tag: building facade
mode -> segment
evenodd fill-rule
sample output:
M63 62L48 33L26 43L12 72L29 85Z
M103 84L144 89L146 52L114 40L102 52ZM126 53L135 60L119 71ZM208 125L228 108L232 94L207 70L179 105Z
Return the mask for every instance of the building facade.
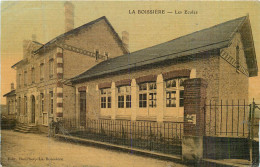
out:
M14 83L11 83L11 91L5 94L3 97L6 97L7 113L5 113L5 116L9 118L15 118L16 110L16 95L14 87Z
M45 44L44 45L34 41L24 41L24 59L12 66L17 72L16 80L17 84L16 92L17 110L17 117L20 123L37 125L41 131L46 131L49 124L52 120L56 121L59 118L63 117L63 113L67 112L75 107L74 99L75 95L75 89L63 83L64 81L81 73L102 61L128 53L128 50L105 16L98 19L71 30L59 36Z
M251 31L249 17L245 16L212 27L151 47L102 62L90 69L70 80L71 86L76 88L76 111L64 114L65 119L75 118L77 126L81 127L86 125L86 119L103 119L114 120L119 119L135 121L180 122L184 122L186 112L190 111L190 103L186 100L200 95L189 93L185 93L185 82L189 83L189 80L196 79L203 79L207 84L206 92L205 96L207 100L212 100L218 102L222 100L235 99L242 99L248 102L248 83L249 77L256 76L258 71Z

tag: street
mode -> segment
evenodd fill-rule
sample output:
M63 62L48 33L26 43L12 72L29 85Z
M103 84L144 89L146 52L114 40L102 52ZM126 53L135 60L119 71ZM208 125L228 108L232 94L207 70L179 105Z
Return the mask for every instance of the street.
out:
M154 167L183 167L186 165L178 164L173 162L161 160L143 156L137 155L133 155L128 153L117 151L104 149L90 146L86 146L81 144L59 141L52 138L47 137L47 134L25 134L8 130L2 130L1 133L2 142L1 145L2 149L1 158L1 164L4 166L24 166L29 167L48 166L53 167L53 166L84 167L147 167L145 166Z

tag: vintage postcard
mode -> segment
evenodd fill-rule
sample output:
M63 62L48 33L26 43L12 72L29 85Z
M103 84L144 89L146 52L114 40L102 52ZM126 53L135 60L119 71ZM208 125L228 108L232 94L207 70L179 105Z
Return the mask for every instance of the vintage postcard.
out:
M1 166L43 167L47 166L90 167L136 167L235 166L259 166L260 76L259 70L260 54L260 6L258 1L205 2L155 1L1 1Z

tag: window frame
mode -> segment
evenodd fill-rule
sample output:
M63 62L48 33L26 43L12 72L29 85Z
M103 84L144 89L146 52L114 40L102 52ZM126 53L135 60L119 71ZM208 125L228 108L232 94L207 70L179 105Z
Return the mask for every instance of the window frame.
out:
M112 107L112 103L111 105L112 101L112 92L111 88L103 88L101 89L100 90L100 108L103 109L111 109Z
M18 84L17 83L19 89L20 87L21 89L21 74L19 72L18 77L18 82L17 80Z
M28 79L28 75L27 71L24 71L24 86L27 86Z
M17 106L18 114L20 117L21 113L21 97L18 97L18 101L17 104L18 102Z
M27 96L24 96L24 115L27 115L28 113L28 101Z
M180 84L182 83L187 79L189 78L187 77L182 77L180 78L174 78L168 79L164 81L164 92L165 96L164 97L165 103L165 107L168 108L179 108L184 107L183 101L184 99L183 95L184 91L184 86ZM173 93L171 92L175 92L175 96L176 97L172 98L170 93ZM172 107L171 103L172 105L171 100L172 102L174 98L175 100L175 106L173 105ZM173 81L175 81L175 88L171 82ZM170 86L168 86L168 84L170 81ZM169 104L168 102L169 100ZM169 94L169 97L168 95Z
M54 74L54 59L52 58L50 59L49 60L49 78L53 78Z
M40 116L42 116L44 112L44 93L40 93Z
M118 86L117 89L117 97L118 101L117 102L117 108L120 109L130 109L131 107L131 86L127 85L121 85L123 86Z
M32 84L35 83L35 68L33 66L31 69L31 82Z
M156 108L157 106L157 84L154 80L153 82L146 82L138 84L138 95L139 99L138 100L139 108Z
M43 81L44 79L44 63L41 63L40 66L40 81Z
M85 91L79 91L79 117L80 115L79 122L80 126L86 126L86 119L87 107L86 109L87 105L87 101L86 100L87 96L87 92Z
M49 112L52 116L54 112L54 94L52 89L51 91L49 91L50 101L49 105L50 104L49 108Z

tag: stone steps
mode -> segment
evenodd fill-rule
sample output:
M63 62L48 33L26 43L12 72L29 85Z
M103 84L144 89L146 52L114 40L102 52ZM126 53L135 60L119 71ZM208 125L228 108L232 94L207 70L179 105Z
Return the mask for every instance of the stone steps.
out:
M14 130L15 131L25 133L39 133L39 131L37 127L38 126L32 125L23 124L20 124L16 125L16 126Z

